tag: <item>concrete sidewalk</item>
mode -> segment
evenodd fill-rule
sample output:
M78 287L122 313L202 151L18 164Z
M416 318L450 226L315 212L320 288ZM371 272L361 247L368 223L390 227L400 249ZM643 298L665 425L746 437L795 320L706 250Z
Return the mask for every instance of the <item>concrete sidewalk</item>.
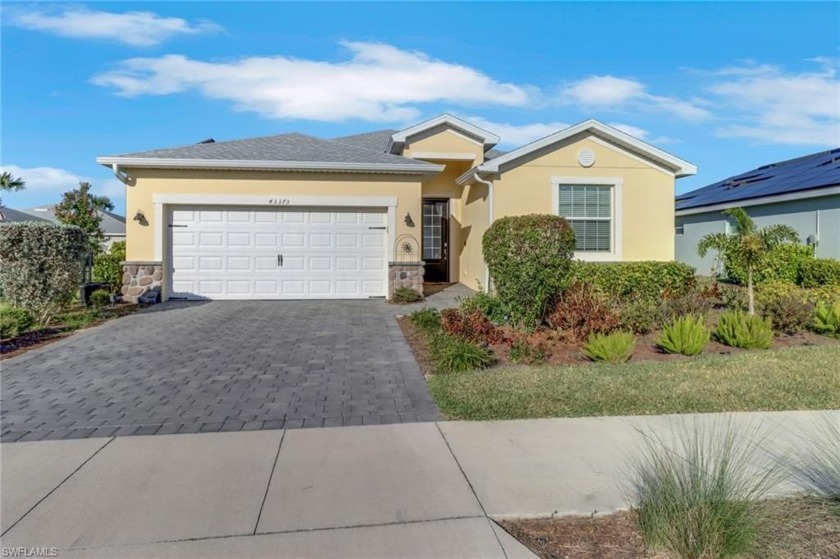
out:
M57 547L61 557L534 557L529 551L498 527L492 518L606 512L628 506L621 485L628 457L643 439L639 429L667 435L679 421L721 422L721 416L554 419L495 422L446 422L378 426L110 438L0 444L3 547ZM823 412L784 412L730 415L736 425L773 435L765 441L773 451L787 451L817 424Z

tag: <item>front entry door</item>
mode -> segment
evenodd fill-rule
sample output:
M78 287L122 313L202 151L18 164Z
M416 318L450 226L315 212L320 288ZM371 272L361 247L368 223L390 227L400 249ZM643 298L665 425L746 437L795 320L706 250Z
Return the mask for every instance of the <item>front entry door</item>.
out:
M425 281L432 282L449 282L448 264L449 246L449 201L445 199L425 199L423 203L422 248L423 260L425 264Z

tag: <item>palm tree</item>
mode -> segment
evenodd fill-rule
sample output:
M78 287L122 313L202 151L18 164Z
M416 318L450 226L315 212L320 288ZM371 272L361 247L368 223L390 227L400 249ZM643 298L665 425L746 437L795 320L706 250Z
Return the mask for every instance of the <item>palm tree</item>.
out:
M786 242L797 243L801 240L798 234L791 226L778 224L759 229L751 218L743 208L738 207L729 209L722 212L733 220L735 228L734 234L716 233L706 235L699 241L697 249L700 256L704 258L709 250L717 250L721 258L725 262L737 263L747 270L749 311L751 315L755 315L753 272L774 248Z
M3 172L0 176L0 191L6 191L10 192L22 190L25 186L25 181L21 178L12 176L10 172Z

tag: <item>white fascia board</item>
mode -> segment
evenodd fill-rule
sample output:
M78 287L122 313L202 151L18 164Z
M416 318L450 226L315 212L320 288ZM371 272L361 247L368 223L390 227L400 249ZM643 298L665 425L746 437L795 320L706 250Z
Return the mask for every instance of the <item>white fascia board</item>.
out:
M675 216L683 216L721 211L736 207L747 207L800 200L840 194L840 186L823 188L777 195L735 201L711 205L689 208L675 211Z
M421 160L441 160L464 161L472 161L476 158L475 154L467 152L411 152L411 158Z
M466 184L471 184L477 175L478 175L479 167L473 167L455 179L455 183L462 186Z
M696 166L688 162L661 150L628 134L594 119L591 119L569 127L519 148L479 166L479 170L485 172L498 173L501 166L527 155L583 132L591 132L607 138L628 149L637 151L657 161L663 162L673 169L676 176L681 177L696 174L697 170Z
M271 170L344 172L362 172L413 174L436 174L444 170L445 166L429 164L379 164L375 163L284 161L246 160L213 160L191 159L145 158L118 157L99 157L95 160L100 164L109 167L115 164L127 168L136 168L141 167L152 168L195 169L238 169Z
M480 139L487 150L500 142L499 136L466 121L448 114L444 114L437 117L433 118L397 132L392 135L388 148L390 152L393 146L402 147L409 137L413 136L440 125L446 125L466 133Z

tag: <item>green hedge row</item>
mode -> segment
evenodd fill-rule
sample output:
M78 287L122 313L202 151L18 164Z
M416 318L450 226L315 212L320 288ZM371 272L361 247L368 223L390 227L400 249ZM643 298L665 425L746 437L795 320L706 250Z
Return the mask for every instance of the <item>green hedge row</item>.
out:
M811 288L829 285L840 285L840 260L830 259L811 259L800 263L798 282L802 287Z
M682 263L676 262L640 261L642 262L614 262L606 263L576 262L572 274L573 281L591 284L608 294L622 298L634 297L659 298L665 294L674 295L681 295L689 291L695 284L695 268Z
M759 284L769 282L784 282L810 288L826 285L840 285L840 260L814 258L814 249L810 246L798 244L783 244L772 250L762 265L754 271L754 283ZM747 275L746 270L728 262L724 271L729 280L745 286L747 282Z

